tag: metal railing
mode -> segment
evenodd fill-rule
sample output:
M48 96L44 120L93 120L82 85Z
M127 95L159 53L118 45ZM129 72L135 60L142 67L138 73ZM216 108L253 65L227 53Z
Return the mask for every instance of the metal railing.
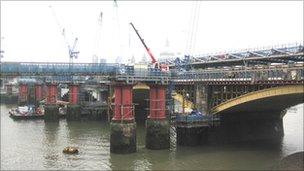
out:
M115 79L119 81L125 81L128 83L133 83L138 81L153 82L160 82L164 84L168 84L169 81L171 76L171 72L164 72L157 70L150 70L144 69L130 70L132 69L121 72L117 72L115 76Z
M221 52L206 54L201 54L193 55L189 58L182 59L185 57L183 56L178 56L166 58L163 58L158 61L175 66L179 65L180 64L185 64L185 65L194 63L198 62L199 63L206 63L216 61L224 62L231 59L241 59L241 60L254 57L261 58L274 56L278 54L285 54L291 56L304 52L304 48L302 43L294 43L290 44L278 45L274 46L264 47L248 49L237 50L233 50Z
M175 73L171 76L171 80L175 82L190 81L248 81L271 80L304 80L304 71L303 64L296 66L273 66L253 67L249 67L237 69L213 69L209 70L197 71L179 72Z
M85 76L91 76L95 78L93 81L97 82L113 79L119 81L125 81L128 83L134 83L140 81L155 83L168 84L170 80L174 82L197 81L248 81L271 80L304 80L304 64L300 63L285 65L278 65L246 67L223 67L219 69L216 68L190 71L182 71L172 70L169 72L163 72L158 70L146 69L139 69L129 68L123 65L113 64L95 64L91 63L81 64L74 64L73 69L69 68L69 63L13 63L9 62L7 63L1 63L1 75L15 75L23 76L41 77L45 79L44 81L49 82L55 81L60 82L67 82L76 81L81 82L88 81ZM106 75L110 77L107 77L98 78L102 75Z
M23 75L71 75L75 74L82 75L88 75L107 74L116 73L120 66L119 64L112 63L76 63L72 64L68 63L59 63L53 62L55 63L37 62L2 62L0 63L1 67L1 74L8 74Z

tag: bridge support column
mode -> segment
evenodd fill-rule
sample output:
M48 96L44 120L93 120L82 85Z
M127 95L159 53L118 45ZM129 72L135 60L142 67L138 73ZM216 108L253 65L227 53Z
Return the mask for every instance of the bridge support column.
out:
M146 121L146 148L151 149L168 149L170 146L170 127L169 123L166 118L166 87L162 85L151 85L150 88L150 106L149 115Z
M39 107L40 102L43 98L43 91L42 84L38 84L40 83L36 84L35 83L34 90L34 95L35 93L34 100L36 113L40 114L42 113Z
M3 101L4 103L13 104L17 102L15 101L19 101L17 100L19 99L15 98L19 96L14 96L12 92L13 85L11 84L7 84L5 85L6 93L7 94L2 94L0 99L2 104Z
M28 85L24 83L20 83L19 86L19 92L18 105L26 105L28 102Z
M5 84L7 96L8 94L9 96L12 95L12 89L13 85L11 84L7 84L6 86Z
M97 101L106 102L108 98L108 94L105 88L100 87L97 91Z
M203 85L199 83L198 82L195 86L195 101L196 105L194 106L198 109L197 110L204 114L206 114L208 111L208 85Z
M44 120L47 121L59 121L59 106L56 104L58 91L57 88L57 84L54 84L52 83L47 85L47 95L45 109Z
M82 119L81 118L81 108L79 104L79 85L77 84L70 84L69 87L69 100L70 104L67 106L67 110L66 117L67 121L78 120Z
M110 144L110 152L115 153L120 153L122 154L127 153L131 153L136 152L136 124L134 119L133 108L132 85L115 85L114 87L115 99L114 115L111 122L110 127L111 127Z
M186 125L177 125L176 129L177 135L177 144L181 146L197 146L207 142L208 140L208 127L206 126L200 126L190 125L184 124Z
M35 102L36 106L39 106L39 102L43 99L43 89L41 84L36 84L35 87Z

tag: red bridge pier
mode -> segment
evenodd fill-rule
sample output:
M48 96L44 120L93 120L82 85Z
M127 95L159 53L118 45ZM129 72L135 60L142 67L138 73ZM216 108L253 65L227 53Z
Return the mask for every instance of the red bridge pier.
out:
M57 100L58 91L57 84L53 83L49 83L48 85L47 83L47 95L45 109L44 120L47 121L59 121L59 106L56 104Z
M151 149L168 149L170 146L170 125L167 119L166 118L166 86L162 85L150 85L150 100L149 98L150 105L149 110L149 114L146 121L146 148Z
M79 84L75 84L73 83L69 85L69 105L67 107L67 115L66 117L67 121L80 120L81 118L81 108L79 104Z
M19 92L18 101L18 105L26 105L28 102L28 85L25 83L20 83L19 86Z
M133 90L133 86L124 84L115 84L114 87L115 100L114 115L111 122L110 139L110 152L123 154L128 153L132 153L136 152L136 125L134 117L133 100L133 95L132 97Z
M39 107L41 99L42 101L43 99L43 85L40 83L36 83L34 86L34 93L35 101L34 99L35 103L35 107L36 113L41 114L42 112Z
M40 83L36 84L35 85L35 100L36 106L38 106L40 101L43 99L43 89L42 84L38 84Z

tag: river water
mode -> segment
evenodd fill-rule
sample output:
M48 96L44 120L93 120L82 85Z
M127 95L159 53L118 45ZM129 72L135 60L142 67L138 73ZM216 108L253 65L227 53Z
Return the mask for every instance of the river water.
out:
M171 129L171 148L167 150L149 150L145 148L145 126L137 124L137 152L132 154L119 155L110 153L109 135L109 123L98 121L88 121L68 123L64 120L60 120L59 123L46 123L42 120L13 121L8 114L8 109L14 106L5 105L1 105L1 170L89 170L119 170L123 169L134 170L211 170L265 170L269 169L282 158L295 152L303 151L303 103L288 111L284 118L284 127L285 135L280 146L275 146L263 144L239 144L215 146L184 147L176 146L175 139L174 128ZM63 148L67 146L78 146L80 151L78 155L68 155L62 153Z

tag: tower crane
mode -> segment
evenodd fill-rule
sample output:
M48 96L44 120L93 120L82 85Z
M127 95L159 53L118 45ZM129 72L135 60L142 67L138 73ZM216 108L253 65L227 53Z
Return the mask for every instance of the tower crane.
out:
M79 51L76 51L75 48L78 41L78 40L77 36L74 41L74 43L71 49L70 45L68 45L69 55L70 59L70 63L73 63L73 58L77 59L78 57Z
M71 47L67 40L65 32L65 28L62 27L59 22L56 16L56 14L54 10L51 5L49 7L52 11L52 13L60 30L61 32L62 30L62 34L65 42L68 48L69 58L69 63L73 63L73 59L75 58L76 60L78 57L79 51L76 51L76 48L75 50L78 40L77 36L74 40L73 46Z
M4 52L4 50L0 48L0 61L1 63L1 58L5 57L3 56ZM1 39L4 39L4 37L1 37ZM2 43L2 42L1 41L1 43Z
M138 32L138 31L135 27L132 22L130 24L139 38L141 42L145 48L151 59L152 64L153 68L160 69L158 70L165 71L169 71L169 69L168 65L164 64L159 64L159 63L154 56L151 51L147 46L142 38Z

